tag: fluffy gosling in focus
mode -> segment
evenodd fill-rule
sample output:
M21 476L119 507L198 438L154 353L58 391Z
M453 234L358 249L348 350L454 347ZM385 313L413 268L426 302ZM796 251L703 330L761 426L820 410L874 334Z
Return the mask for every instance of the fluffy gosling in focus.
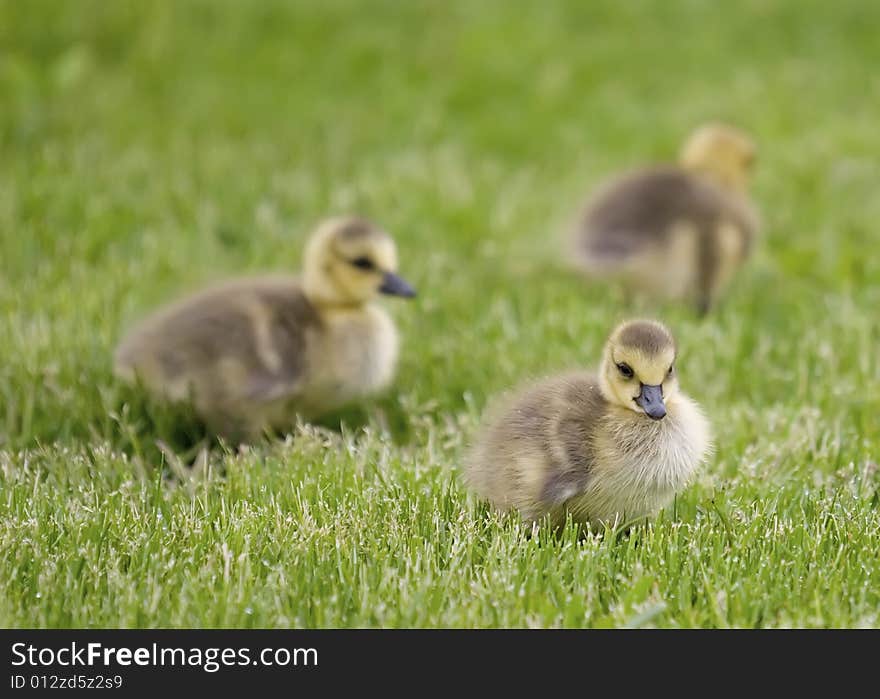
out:
M710 452L710 426L697 404L680 392L675 368L676 346L671 334L662 324L651 321L631 321L618 326L606 343L598 374L577 372L551 377L528 386L490 415L465 463L465 481L477 494L501 510L517 510L527 523L547 518L554 527L564 523L569 513L574 521L594 526L617 525L653 516L681 491Z
M707 313L750 253L759 225L758 213L749 201L746 192L755 157L755 145L748 136L733 127L721 124L707 124L695 131L686 142L681 152L678 166L658 166L635 171L605 185L587 206L576 227L573 243L575 264L590 278L617 280L635 291L666 300L691 300L701 315Z
M386 387L393 378L398 352L398 334L390 316L374 301L379 293L411 298L416 292L397 273L397 250L390 235L366 220L351 217L326 220L312 235L305 249L302 279L285 276L261 276L228 280L155 312L126 335L115 353L116 375L127 381L139 380L152 393L169 400L190 400L209 430L234 442L252 439L267 429L290 429L299 415L306 420Z

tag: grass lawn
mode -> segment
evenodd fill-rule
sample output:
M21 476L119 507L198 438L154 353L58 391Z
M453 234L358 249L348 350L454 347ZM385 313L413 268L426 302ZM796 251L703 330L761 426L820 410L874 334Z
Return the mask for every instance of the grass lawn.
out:
M387 1L139 2L0 0L0 627L654 626L880 626L880 162L876 155L880 98L880 3L865 1L632 2ZM184 480L167 475L198 426L113 381L110 354L124 330L158 303L220 277L259 270L296 270L307 231L326 214L358 211L384 224L399 240L402 273L420 289L418 300L392 304L404 341L397 383L387 395L242 453L212 450L204 477ZM488 399L531 376L595 362L612 324L633 314L656 314L677 332L682 385L711 415L718 449L696 483L651 525L623 537L527 536L512 517L496 516L462 489L457 468ZM752 131L761 148L754 191L767 225L757 253L716 312L703 321L684 307L633 308L619 291L580 281L560 256L560 234L590 188L607 174L645 161L671 159L690 128L707 119L725 119Z

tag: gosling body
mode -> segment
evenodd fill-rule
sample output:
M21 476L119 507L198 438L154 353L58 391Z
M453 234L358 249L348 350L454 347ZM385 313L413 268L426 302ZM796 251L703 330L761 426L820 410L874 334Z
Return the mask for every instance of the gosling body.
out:
M117 348L115 359L116 372L122 379L141 382L152 393L173 401L189 400L212 431L231 440L253 439L266 429L285 430L293 426L298 416L308 420L387 387L394 377L399 348L398 332L388 313L372 299L379 293L413 296L413 290L395 274L396 254L389 236L361 219L335 219L320 227L307 248L304 277L273 275L242 278L223 282L158 311L134 328Z
M622 326L610 339L599 373L572 372L533 383L490 413L483 431L465 463L465 479L473 490L500 510L516 510L526 522L546 519L558 526L570 515L575 521L596 526L620 524L653 516L687 485L710 450L710 426L697 404L677 390L677 378L668 372L674 361L672 340L658 324L639 323ZM626 380L614 375L620 362L633 367L633 376ZM639 332L650 341L637 342ZM661 344L651 344L652 332ZM644 385L651 396L643 400Z
M754 146L745 135L729 127L711 125L697 131L684 146L679 165L655 166L624 175L603 187L586 207L576 227L574 238L574 259L585 275L599 279L613 279L640 293L667 300L690 300L702 314L711 308L751 253L760 225L758 213L746 194L748 175L754 156Z

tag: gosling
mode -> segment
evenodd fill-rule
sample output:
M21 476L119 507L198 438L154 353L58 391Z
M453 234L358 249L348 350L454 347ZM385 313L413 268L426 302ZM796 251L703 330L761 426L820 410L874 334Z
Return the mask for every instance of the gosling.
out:
M701 316L710 310L750 254L759 228L759 216L746 193L756 154L755 144L745 133L728 125L708 124L696 130L684 144L678 166L657 166L630 173L606 185L587 206L578 221L573 238L573 261L587 277L616 281L639 294L662 300L692 302Z
M139 381L150 393L172 401L189 401L211 432L233 442L252 440L267 430L291 429L298 416L308 420L387 387L394 377L399 345L397 329L386 311L374 302L379 293L407 298L415 296L415 290L397 274L398 258L392 236L361 217L331 218L318 226L305 247L302 279L279 275L232 279L159 310L135 327L120 344L115 354L115 372L123 381Z
M676 344L668 329L658 322L638 320L621 324L607 340L598 373L574 372L542 380L522 390L498 410L492 411L464 464L464 478L470 488L501 511L517 510L525 522L549 521L552 527L563 525L569 515L577 523L594 527L617 526L642 520L659 512L685 487L710 450L710 425L697 404L680 392L675 368Z

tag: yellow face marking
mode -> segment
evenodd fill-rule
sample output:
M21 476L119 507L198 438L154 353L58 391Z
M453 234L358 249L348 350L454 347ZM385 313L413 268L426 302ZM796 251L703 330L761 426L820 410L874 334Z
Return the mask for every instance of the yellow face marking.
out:
M377 268L384 272L396 272L398 264L396 249L392 241L388 238L383 238L375 241L373 247L372 258Z
M377 234L363 239L338 241L334 248L336 255L344 261L349 263L356 259L365 258L371 262L375 271L382 273L397 271L397 257L395 245L389 237Z
M659 385L664 382L675 359L674 350L669 348L656 355L647 355L636 348L624 347L617 347L612 349L612 358L615 364L625 363L632 369L635 375L632 381L650 385Z
M745 187L755 157L756 147L753 141L743 132L733 127L722 124L710 124L697 129L689 138L682 149L680 161L686 167L713 173L729 184L738 187Z

